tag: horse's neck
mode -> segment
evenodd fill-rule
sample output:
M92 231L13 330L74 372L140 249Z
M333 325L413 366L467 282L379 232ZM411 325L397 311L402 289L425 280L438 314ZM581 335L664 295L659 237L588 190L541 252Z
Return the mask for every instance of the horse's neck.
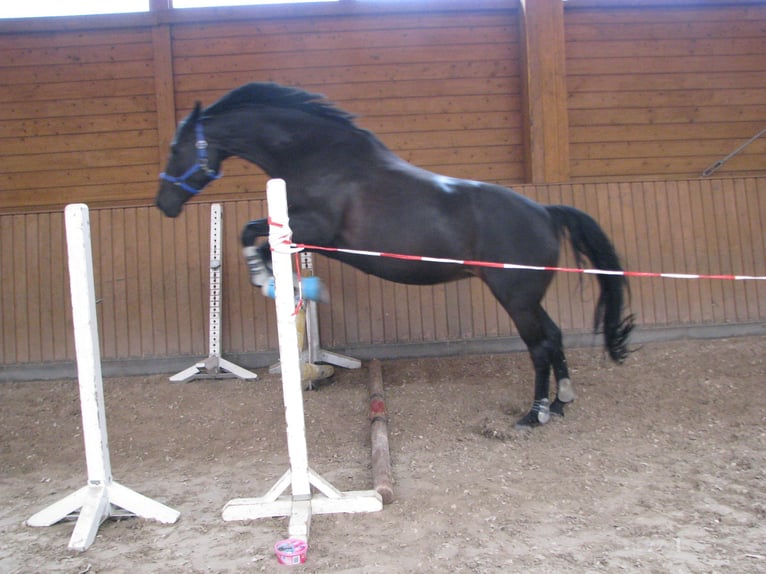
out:
M234 113L220 124L219 131L222 146L228 154L238 156L259 166L271 177L285 177L319 169L331 169L341 171L348 169L355 159L388 152L387 148L371 134L355 128L338 124L333 120L302 115L291 116L282 110L276 110L275 113L252 114Z

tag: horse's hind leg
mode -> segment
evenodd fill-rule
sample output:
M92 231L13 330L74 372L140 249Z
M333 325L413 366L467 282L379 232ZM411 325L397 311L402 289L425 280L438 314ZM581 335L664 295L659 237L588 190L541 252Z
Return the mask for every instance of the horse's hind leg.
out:
M270 251L268 242L264 242L260 246L256 246L257 239L261 237L267 237L269 233L268 219L260 219L248 222L243 230L241 237L241 241L243 246L243 254L249 271L251 283L256 287L260 287L268 283L272 275L270 267Z
M526 345L533 364L535 374L534 395L534 402L531 410L517 422L517 427L532 427L547 423L550 419L551 409L549 398L549 388L553 351L553 347L548 338L550 321L542 308L538 303L528 307L513 309L509 311L522 339Z
M512 311L511 315L521 336L528 348L535 372L534 402L531 410L517 422L517 426L524 427L536 426L547 423L551 414L563 416L564 406L575 398L563 348L562 334L559 328L550 318L538 303L526 309ZM552 405L549 398L551 366L557 383L556 397Z
M569 373L566 357L564 352L562 334L560 329L543 310L544 315L546 338L550 355L550 359L557 385L557 390L556 397L550 408L552 414L560 416L564 416L564 406L569 403L573 402L576 398L573 385Z

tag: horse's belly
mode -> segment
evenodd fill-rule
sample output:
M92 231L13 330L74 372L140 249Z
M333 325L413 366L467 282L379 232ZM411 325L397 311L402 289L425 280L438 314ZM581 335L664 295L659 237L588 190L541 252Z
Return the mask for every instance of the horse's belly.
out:
M388 257L383 255L379 256L342 254L335 254L331 256L364 272L392 282L415 285L432 285L452 281L471 276L470 271L464 266L456 264L425 261L418 259L409 260Z

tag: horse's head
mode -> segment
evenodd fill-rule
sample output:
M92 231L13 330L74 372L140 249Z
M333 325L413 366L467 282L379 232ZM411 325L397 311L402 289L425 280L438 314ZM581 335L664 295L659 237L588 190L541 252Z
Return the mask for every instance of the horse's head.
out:
M190 115L180 124L170 150L170 154L165 170L160 176L160 185L155 204L166 216L175 217L181 213L184 203L200 192L212 181L220 177L219 168L224 156L216 146L210 144L206 137L199 101Z

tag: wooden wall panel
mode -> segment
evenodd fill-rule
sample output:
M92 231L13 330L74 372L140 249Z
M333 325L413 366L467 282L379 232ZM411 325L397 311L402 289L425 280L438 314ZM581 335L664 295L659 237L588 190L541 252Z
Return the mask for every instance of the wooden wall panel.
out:
M757 258L763 252L766 241L762 226L766 212L762 201L763 177L698 181L656 181L592 184L572 187L577 192L568 196L569 186L523 186L524 192L545 202L557 200L550 191L557 188L563 191L562 200L587 211L599 220L614 242L628 270L638 271L714 274L753 274L763 276L766 271L766 261ZM642 326L751 322L763 316L766 287L763 281L679 280L648 278L631 278L632 306ZM580 281L578 277L559 274L549 295L547 307L565 329L587 329L592 316L592 306L596 294L585 279L582 296L573 285Z
M155 108L151 34L148 29L0 35L0 134L0 150L5 168L0 179L0 210L22 207L27 210L77 201L87 201L94 204L119 203L127 197L145 197L147 186L156 179L157 136L153 113Z
M712 6L591 9L570 8L566 12L566 41L569 100L571 171L572 179L589 179L694 177L766 127L766 33L766 6L762 5ZM766 166L766 138L755 142L723 167L719 175L762 173Z
M66 259L62 251L65 241L63 226L63 214L44 214L8 215L0 217L0 319L0 364L10 358L12 362L31 363L62 360L73 356L73 334L68 326L71 322L68 281L65 275Z
M229 90L250 81L274 81L322 93L339 106L360 116L358 124L375 132L388 145L407 160L426 168L456 176L510 183L523 180L523 156L520 120L519 48L516 11L511 9L506 13L476 13L360 16L352 19L329 20L317 18L184 26L173 27L177 101L180 119L200 99L206 106ZM226 166L227 182L209 190L221 197L231 197L231 192L263 189L264 181L257 169L240 162Z
M109 29L79 30L63 26L46 31L3 28L0 37L0 154L6 167L0 182L0 212L42 211L80 200L95 206L150 205L175 122L199 99L206 104L244 82L273 80L325 93L337 104L360 115L359 124L375 132L406 160L441 173L508 184L523 182L525 153L521 110L522 40L517 5L451 7L442 12L387 9L376 13L362 11L342 16L316 15L260 18L254 9L243 19L194 20L168 17L158 26L114 22ZM766 125L766 33L766 8L760 3L636 7L568 2L565 15L570 167L574 181L693 178ZM226 164L227 180L210 187L211 197L233 199L239 192L261 193L266 180L257 168L236 159ZM760 139L726 165L720 175L763 174L766 138Z
M106 29L9 32L0 33L0 152L4 167L0 186L0 365L46 364L74 359L62 206L75 200L92 205L101 349L106 361L201 356L207 352L209 201L224 203L224 353L241 354L274 351L277 343L273 303L250 286L239 252L238 234L247 220L265 216L263 173L239 159L225 165L226 176L188 206L182 217L168 221L152 205L157 175L173 126L199 98L205 104L248 81L279 81L322 93L350 112L406 160L441 173L514 185L524 180L519 13L514 6L400 14L394 10L337 16L276 17L194 23L169 19L159 26L137 25ZM766 125L766 9L763 4L587 8L570 1L565 13L568 108L572 181L561 184L520 185L522 192L545 203L575 204L595 216L611 235L629 270L766 274L765 137L708 180L697 179L700 172ZM316 256L316 272L329 284L334 304L319 306L322 340L325 347L366 347L497 339L516 333L507 316L477 280L424 288L393 285ZM651 327L763 322L766 317L765 283L633 279L632 304L642 326ZM545 305L567 333L589 331L597 295L592 278L559 273ZM561 264L574 264L566 250Z

